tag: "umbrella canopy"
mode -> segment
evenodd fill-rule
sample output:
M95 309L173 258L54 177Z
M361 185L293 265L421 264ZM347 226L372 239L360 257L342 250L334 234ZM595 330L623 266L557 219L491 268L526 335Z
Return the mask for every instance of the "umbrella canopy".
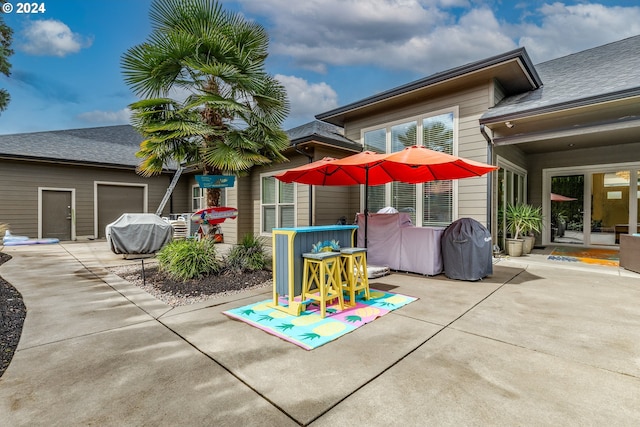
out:
M388 176L384 171L376 168L383 160L386 155L365 151L340 159L326 157L320 160L291 169L274 176L279 180L289 183L294 182L313 185L332 186L342 186L362 184L366 184L369 178L369 185L378 185L393 181L392 177Z
M400 151L389 154L382 154L366 151L343 158L337 159L326 157L318 161L288 170L275 176L282 181L325 186L366 184L374 186L396 181L412 184L440 180L448 180L480 176L497 169L498 167L431 150L423 146L412 146Z
M575 201L578 199L561 195L553 193L551 193L551 198L550 196L551 201L557 201L561 202L570 201Z
M384 165L386 169L395 180L407 183L419 183L439 180L449 180L480 176L499 168L495 166L462 158L445 153L431 150L423 146L411 146L397 152L386 155Z
M368 187L396 181L412 184L437 180L447 180L480 176L497 169L499 167L457 157L444 153L431 150L423 146L411 146L401 151L389 154L383 154L367 151L359 153L340 159L324 158L315 162L291 169L275 176L279 180L289 183L294 182L306 184L327 186L365 184L365 203L368 204ZM367 220L368 206L365 206L365 247L367 244Z

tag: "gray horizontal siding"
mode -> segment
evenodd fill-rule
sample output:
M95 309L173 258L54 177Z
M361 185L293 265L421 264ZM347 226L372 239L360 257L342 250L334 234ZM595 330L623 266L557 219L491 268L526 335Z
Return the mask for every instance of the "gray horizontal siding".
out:
M141 177L133 171L63 165L48 163L35 163L23 161L10 161L0 160L0 222L8 223L13 234L37 237L38 229L38 187L75 189L76 197L76 236L81 237L94 236L94 181L134 184L146 184L148 188L148 212L155 212L169 184L171 176L165 175L148 178ZM170 212L166 207L165 213Z

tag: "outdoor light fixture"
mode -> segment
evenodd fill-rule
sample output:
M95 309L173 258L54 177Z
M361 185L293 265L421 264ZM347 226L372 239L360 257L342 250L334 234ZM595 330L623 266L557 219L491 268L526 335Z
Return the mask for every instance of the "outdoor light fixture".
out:
M508 121L506 123L505 121L505 126L509 128L513 128L515 126L512 122Z

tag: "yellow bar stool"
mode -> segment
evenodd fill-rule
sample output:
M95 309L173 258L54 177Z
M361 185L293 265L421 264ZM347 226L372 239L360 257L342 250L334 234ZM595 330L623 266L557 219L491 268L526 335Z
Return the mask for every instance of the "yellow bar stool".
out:
M317 253L303 253L302 256L304 260L303 271L303 279L302 296L303 300L311 299L320 303L321 316L324 318L326 313L326 306L327 302L337 298L339 301L340 310L344 310L344 302L342 292L342 288L338 282L340 272L339 268L340 262L340 254L336 252L321 252Z
M370 299L370 294L368 278L366 257L367 249L363 248L352 247L350 248L342 248L340 255L340 282L343 290L349 292L349 305L356 305L356 294L364 290L366 300Z

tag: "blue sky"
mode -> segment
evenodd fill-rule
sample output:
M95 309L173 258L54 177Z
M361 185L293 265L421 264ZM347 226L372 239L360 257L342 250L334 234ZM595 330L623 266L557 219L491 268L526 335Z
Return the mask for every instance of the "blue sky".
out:
M640 4L632 0L584 1L430 0L223 0L223 8L237 12L264 25L271 37L267 71L278 78L287 89L292 111L284 126L288 129L313 120L315 115L432 74L524 46L535 64L603 44L640 34ZM0 114L0 134L5 134L125 124L129 121L128 105L137 100L122 79L120 58L127 49L144 41L150 32L148 13L152 0L49 0L44 2L45 13L17 14L17 2L11 0L15 10L2 16L14 32L11 77L0 76L0 86L10 92L12 99L8 109Z

